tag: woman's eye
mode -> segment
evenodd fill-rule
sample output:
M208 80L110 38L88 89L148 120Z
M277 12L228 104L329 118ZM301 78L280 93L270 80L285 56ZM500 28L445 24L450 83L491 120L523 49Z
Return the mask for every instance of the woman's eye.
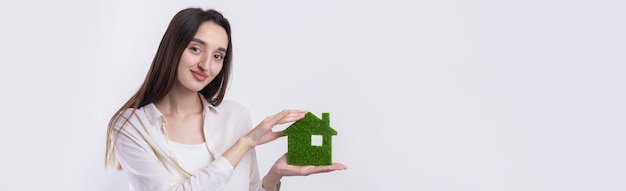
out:
M191 47L190 49L194 52L200 52L200 48L196 47Z
M214 55L214 59L215 58L218 60L222 60L223 58L223 56L219 54L215 54L217 55Z

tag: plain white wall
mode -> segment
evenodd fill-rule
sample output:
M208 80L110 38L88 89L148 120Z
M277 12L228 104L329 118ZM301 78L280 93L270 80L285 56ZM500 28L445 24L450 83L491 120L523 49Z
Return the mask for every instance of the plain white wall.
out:
M626 55L625 2L604 0L573 1L543 0L524 1L454 0L432 1L193 1L91 1L63 0L59 1L0 1L0 83L2 90L0 102L2 127L0 174L0 190L126 190L128 186L124 173L103 169L103 161L106 126L110 116L138 87L143 79L169 20L180 9L192 6L218 9L232 22L234 54L234 76L227 97L246 105L252 113L254 123L283 109L306 109L318 114L330 112L331 124L340 134L334 138L333 158L349 167L347 171L283 179L283 190L376 190L482 191L625 190L626 100ZM277 158L286 151L286 138L257 148L261 172L265 173Z

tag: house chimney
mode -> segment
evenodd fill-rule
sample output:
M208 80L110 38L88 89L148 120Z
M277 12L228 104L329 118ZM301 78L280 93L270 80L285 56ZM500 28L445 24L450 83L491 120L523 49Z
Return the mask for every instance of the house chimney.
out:
M330 124L329 113L325 112L327 113L322 113L322 120L326 125L330 126Z

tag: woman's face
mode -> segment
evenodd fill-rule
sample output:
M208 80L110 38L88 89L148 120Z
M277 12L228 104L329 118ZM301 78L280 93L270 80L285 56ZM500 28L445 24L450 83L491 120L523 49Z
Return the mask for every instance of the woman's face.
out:
M225 29L213 22L208 21L202 23L199 28L192 41L187 46L183 52L178 65L177 72L177 81L185 88L197 92L201 90L211 82L218 75L222 68L228 45L228 37Z

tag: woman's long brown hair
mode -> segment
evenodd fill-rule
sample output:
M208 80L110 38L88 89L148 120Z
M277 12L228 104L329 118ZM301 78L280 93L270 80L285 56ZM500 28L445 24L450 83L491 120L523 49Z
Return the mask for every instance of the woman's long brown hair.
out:
M200 92L211 104L216 106L221 103L224 97L230 76L232 56L232 45L230 23L222 14L215 10L211 9L205 11L199 8L188 8L180 11L173 17L162 39L147 75L143 83L137 92L121 107L115 112L108 125L106 140L105 168L114 164L116 160L114 153L114 148L118 137L122 129L128 122L129 116L122 116L127 109L132 109L131 116L139 108L162 99L170 90L176 78L176 71L181 56L186 47L194 37L201 23L209 21L213 22L224 28L227 33L228 39L228 45L222 69L215 79L206 86ZM122 126L114 127L121 122ZM118 169L122 168L118 165Z

